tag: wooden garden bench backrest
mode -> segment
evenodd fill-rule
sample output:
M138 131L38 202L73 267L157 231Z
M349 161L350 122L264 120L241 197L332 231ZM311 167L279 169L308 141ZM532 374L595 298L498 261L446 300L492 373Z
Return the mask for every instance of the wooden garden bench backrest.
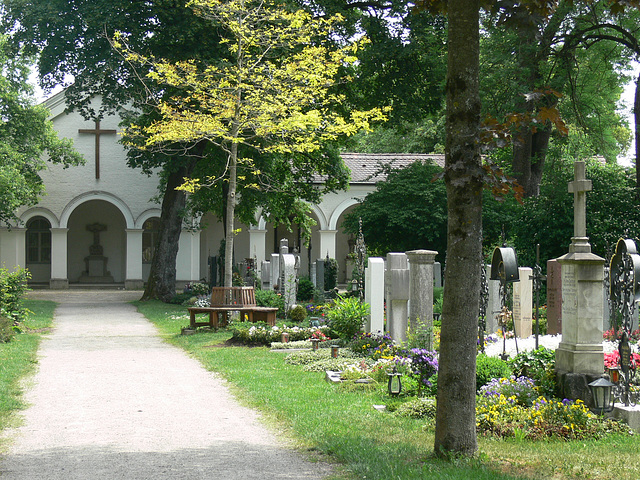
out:
M254 287L213 287L211 297L211 307L227 307L231 306L246 307L256 307L255 292Z

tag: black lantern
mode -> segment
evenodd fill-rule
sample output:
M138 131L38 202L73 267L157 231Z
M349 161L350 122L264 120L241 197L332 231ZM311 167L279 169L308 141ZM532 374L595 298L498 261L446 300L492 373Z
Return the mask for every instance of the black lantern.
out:
M612 411L614 403L612 397L612 387L615 385L602 377L588 384L592 392L593 402L593 409L594 413L604 414Z
M388 391L389 395L393 396L397 396L402 392L402 388L401 378L402 374L396 371L398 370L394 367L393 371L387 373L388 377Z

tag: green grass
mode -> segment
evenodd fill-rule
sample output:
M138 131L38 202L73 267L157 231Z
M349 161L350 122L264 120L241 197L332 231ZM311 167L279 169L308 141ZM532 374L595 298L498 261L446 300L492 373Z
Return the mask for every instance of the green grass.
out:
M18 424L17 412L26 407L22 397L23 391L24 379L34 372L37 365L37 353L43 333L46 333L51 326L55 302L46 301L28 300L24 303L32 313L22 326L22 333L15 335L10 343L0 343L0 431ZM4 449L6 443L1 443L0 449Z
M396 479L573 479L640 479L640 441L635 437L612 436L600 441L567 441L553 440L537 442L478 438L480 452L475 459L461 459L448 462L436 459L432 455L434 439L433 427L420 420L409 419L375 411L371 405L387 402L388 398L381 388L353 391L324 382L324 374L304 372L301 367L284 364L286 354L270 352L267 348L215 347L231 336L225 331L200 333L190 336L179 336L180 327L188 324L185 308L156 302L138 302L138 309L156 324L167 341L183 348L199 360L207 369L221 373L230 383L234 392L243 403L261 410L271 425L312 455L325 456L343 466L336 478Z

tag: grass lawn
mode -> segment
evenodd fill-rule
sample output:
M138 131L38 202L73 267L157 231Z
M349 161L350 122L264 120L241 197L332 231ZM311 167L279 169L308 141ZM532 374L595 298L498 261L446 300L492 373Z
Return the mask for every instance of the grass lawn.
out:
M471 460L440 461L432 456L434 437L433 426L422 421L375 411L371 405L387 403L389 398L381 388L351 390L325 382L323 373L303 372L302 367L284 364L285 353L270 352L267 348L219 347L231 335L224 331L199 333L189 336L178 335L180 327L189 324L185 308L153 302L137 302L138 309L155 323L167 341L184 349L198 359L209 370L218 372L229 381L234 392L242 402L263 412L270 423L304 450L314 454L325 455L345 468L336 478L399 479L568 479L573 478L607 480L640 479L640 441L637 437L613 436L597 441L568 441L554 440L534 442L529 440L479 438L479 455Z
M32 313L23 325L23 333L15 335L10 343L0 343L0 431L18 425L19 418L15 413L26 407L22 399L24 379L34 372L37 365L37 352L43 333L46 333L51 326L55 303L50 301L28 300L25 305ZM8 441L3 438L0 442L0 451L4 451Z

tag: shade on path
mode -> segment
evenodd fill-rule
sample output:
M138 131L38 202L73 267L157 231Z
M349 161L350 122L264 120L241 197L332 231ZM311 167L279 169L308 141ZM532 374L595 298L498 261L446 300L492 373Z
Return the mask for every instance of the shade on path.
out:
M320 479L332 473L328 464L310 462L278 441L274 434L261 425L256 412L240 406L230 395L222 379L202 368L199 363L180 350L163 342L152 325L127 302L139 298L140 292L71 291L36 293L39 298L48 297L59 303L54 320L54 331L43 340L38 371L25 397L30 407L24 411L24 425L11 433L15 440L8 455L0 463L1 479L155 479L164 478L187 479Z

